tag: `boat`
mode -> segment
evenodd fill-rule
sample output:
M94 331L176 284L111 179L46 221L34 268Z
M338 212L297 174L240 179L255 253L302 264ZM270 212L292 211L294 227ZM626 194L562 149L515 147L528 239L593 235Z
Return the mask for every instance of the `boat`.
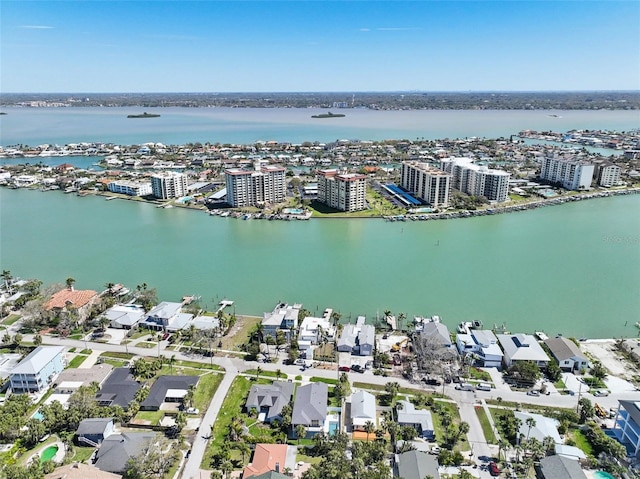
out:
M335 118L344 117L347 115L343 114L335 114L331 112L329 112L325 114L312 115L312 118Z
M143 114L133 114L127 115L127 118L153 118L160 117L160 115L158 114L153 114L145 112L141 113Z

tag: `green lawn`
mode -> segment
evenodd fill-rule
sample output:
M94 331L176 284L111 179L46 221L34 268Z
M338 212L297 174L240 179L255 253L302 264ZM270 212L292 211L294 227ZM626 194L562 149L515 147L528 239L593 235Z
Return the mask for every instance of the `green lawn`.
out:
M69 368L77 368L86 360L87 356L81 355L77 355L69 362L68 367Z
M115 368L125 367L125 366L128 362L129 361L115 359L107 358L102 360L102 363L111 365Z
M144 342L140 342L135 345L138 347L150 349L153 348L157 346L157 343Z
M276 378L278 374L274 371L268 371L262 370L259 375L261 377L269 377ZM257 370L255 369L249 369L243 373L249 376L257 376Z
M580 448L587 456L593 456L593 449L590 442L587 439L583 432L578 429L571 429L570 434L573 438L575 442L576 447Z
M204 413L208 407L214 394L223 378L223 374L206 373L200 377L198 385L194 394L194 406Z
M469 367L469 374L471 378L485 382L492 382L490 374L487 372L475 367L471 367L470 369Z
M140 411L136 414L135 419L137 421L148 421L152 425L157 425L160 420L164 417L164 411Z
M174 368L177 366L181 366L200 369L209 369L214 370L221 371L224 369L219 366L214 364L212 365L208 363L202 363L193 361L179 360L174 361Z
M484 436L488 444L497 444L497 440L495 436L493 428L492 428L487 415L483 407L479 406L475 407L476 414L481 424Z
M82 463L88 460L96 449L92 447L83 447L73 446L73 455L71 459L75 462L79 462Z
M112 358L128 360L132 359L135 355L133 353L113 352L108 352L108 351L101 354L101 357L108 357Z
M330 385L334 385L338 384L339 381L336 379L326 378L316 377L312 377L311 379L310 377L310 382L322 382Z
M1 322L3 323L1 324L8 325L6 326L12 325L17 321L19 320L21 316L17 314L11 314Z

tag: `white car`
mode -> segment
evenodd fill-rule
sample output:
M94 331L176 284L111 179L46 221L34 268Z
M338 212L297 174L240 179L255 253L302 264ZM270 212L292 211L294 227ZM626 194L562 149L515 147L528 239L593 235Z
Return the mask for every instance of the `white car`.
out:
M199 409L191 407L190 407L186 409L186 413L189 414L199 414Z
M593 395L596 397L602 397L607 396L611 393L607 390L597 390L593 392Z

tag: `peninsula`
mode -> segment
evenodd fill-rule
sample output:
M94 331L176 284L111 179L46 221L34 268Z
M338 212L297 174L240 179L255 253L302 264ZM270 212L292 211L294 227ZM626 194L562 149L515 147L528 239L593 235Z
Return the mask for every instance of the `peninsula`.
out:
M331 112L329 112L325 114L312 115L312 118L322 119L327 118L338 118L347 116L344 114L335 114Z
M141 114L133 114L127 115L127 118L154 118L162 116L159 114L152 114L145 112Z

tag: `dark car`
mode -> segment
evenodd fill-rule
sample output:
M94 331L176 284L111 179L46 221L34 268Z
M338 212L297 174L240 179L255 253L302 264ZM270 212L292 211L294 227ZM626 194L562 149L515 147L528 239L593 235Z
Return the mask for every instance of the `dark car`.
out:
M424 381L426 384L434 386L439 386L441 385L441 381L437 379L433 378L425 378Z
M347 372L351 371L351 368L348 366L341 366L337 369L339 369L339 371Z
M359 365L354 365L350 368L355 372L362 373L364 373L364 369Z
M492 476L497 476L500 474L500 470L495 462L490 462L488 466L489 471Z
M162 340L166 340L169 336L169 333L164 333L162 337Z

